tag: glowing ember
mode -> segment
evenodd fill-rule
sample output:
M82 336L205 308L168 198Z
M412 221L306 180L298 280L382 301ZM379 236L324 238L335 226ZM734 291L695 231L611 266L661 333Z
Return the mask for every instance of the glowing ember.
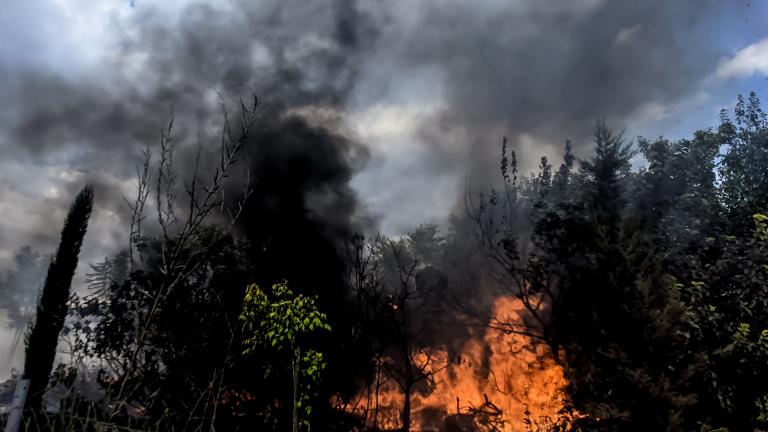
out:
M542 344L532 345L529 337L517 334L509 334L493 329L484 329L481 335L465 343L458 358L449 358L447 351L435 350L413 356L416 364L431 375L428 383L416 387L411 396L411 431L492 431L515 432L545 430L564 421L561 411L566 403L562 389L566 383L562 369L555 363L549 350ZM405 399L401 388L391 379L382 378L377 399L374 391L370 395L365 391L357 396L356 408L349 409L366 417L367 426L387 430L402 428L401 414ZM520 301L512 297L499 297L494 304L495 317L504 322L518 322L524 309Z

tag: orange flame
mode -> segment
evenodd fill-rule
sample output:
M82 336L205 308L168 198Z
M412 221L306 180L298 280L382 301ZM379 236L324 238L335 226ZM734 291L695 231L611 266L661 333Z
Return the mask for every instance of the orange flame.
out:
M435 350L415 355L415 361L430 377L430 389L424 392L414 391L411 396L411 431L481 431L522 432L550 430L552 426L566 424L566 419L562 413L566 402L563 390L566 382L562 368L556 364L549 349L541 343L533 344L530 337L486 327L479 336L464 343L459 359L450 359L447 350ZM400 416L405 399L402 391L393 380L387 380L379 386L378 396L364 390L356 399L364 402L349 410L366 417L366 425L384 430L402 429ZM525 310L521 300L503 295L494 301L494 315L500 322L520 322ZM360 407L367 404L369 408Z

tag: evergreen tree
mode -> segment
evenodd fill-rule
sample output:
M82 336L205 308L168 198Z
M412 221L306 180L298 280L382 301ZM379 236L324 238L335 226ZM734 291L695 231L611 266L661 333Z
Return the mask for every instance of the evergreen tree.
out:
M49 266L41 297L39 301L34 325L29 334L25 354L24 377L31 380L27 407L38 411L42 406L43 397L48 384L55 357L59 334L62 330L67 312L67 302L70 296L70 287L78 262L78 258L93 206L93 192L91 186L85 186L77 195L67 215L57 252Z
M535 225L534 239L536 250L527 264L527 276L532 288L527 295L538 296L548 293L549 311L545 335L555 353L561 353L569 382L569 393L576 410L587 415L576 423L585 430L666 431L687 431L684 413L696 400L686 382L696 370L696 363L686 354L688 341L681 330L687 327L685 305L680 301L680 286L663 271L663 263L639 225L631 223L628 188L634 177L629 171L633 151L620 135L613 134L602 122L595 129L595 155L590 160L582 162L578 178L581 194L544 213Z

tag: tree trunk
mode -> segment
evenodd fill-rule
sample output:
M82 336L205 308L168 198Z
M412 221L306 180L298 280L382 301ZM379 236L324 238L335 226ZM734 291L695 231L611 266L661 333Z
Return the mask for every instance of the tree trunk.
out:
M374 411L373 429L377 430L378 426L379 404L379 398L381 379L381 361L377 358L376 377L375 404Z
M14 330L14 335L12 341L11 348L10 346L9 360L8 364L13 365L15 359L15 355L22 336L24 332L24 326L17 326Z
M292 364L293 386L293 395L292 418L292 432L298 432L298 393L300 365L300 347L296 347L293 352Z
M409 383L404 390L404 401L403 410L401 414L402 426L402 430L405 432L410 432L411 414L411 389L412 385Z

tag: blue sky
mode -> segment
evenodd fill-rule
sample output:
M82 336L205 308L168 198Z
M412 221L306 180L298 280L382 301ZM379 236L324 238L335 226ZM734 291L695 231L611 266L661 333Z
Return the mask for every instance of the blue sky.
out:
M768 99L768 68L765 64L768 59L768 47L755 54L763 58L763 67L750 68L745 66L725 76L717 77L717 70L712 70L710 76L703 77L699 85L699 95L692 95L693 100L686 104L678 110L674 110L665 118L644 123L641 126L627 130L629 136L640 135L651 137L662 135L674 139L689 137L697 129L717 125L719 110L723 108L730 109L735 105L737 94L746 95L753 90L764 99ZM722 61L726 64L748 47L768 38L768 28L765 24L768 13L768 2L754 1L721 2L722 6L719 13L711 17L699 34L691 35L681 34L680 37L697 37L713 45L719 52Z

